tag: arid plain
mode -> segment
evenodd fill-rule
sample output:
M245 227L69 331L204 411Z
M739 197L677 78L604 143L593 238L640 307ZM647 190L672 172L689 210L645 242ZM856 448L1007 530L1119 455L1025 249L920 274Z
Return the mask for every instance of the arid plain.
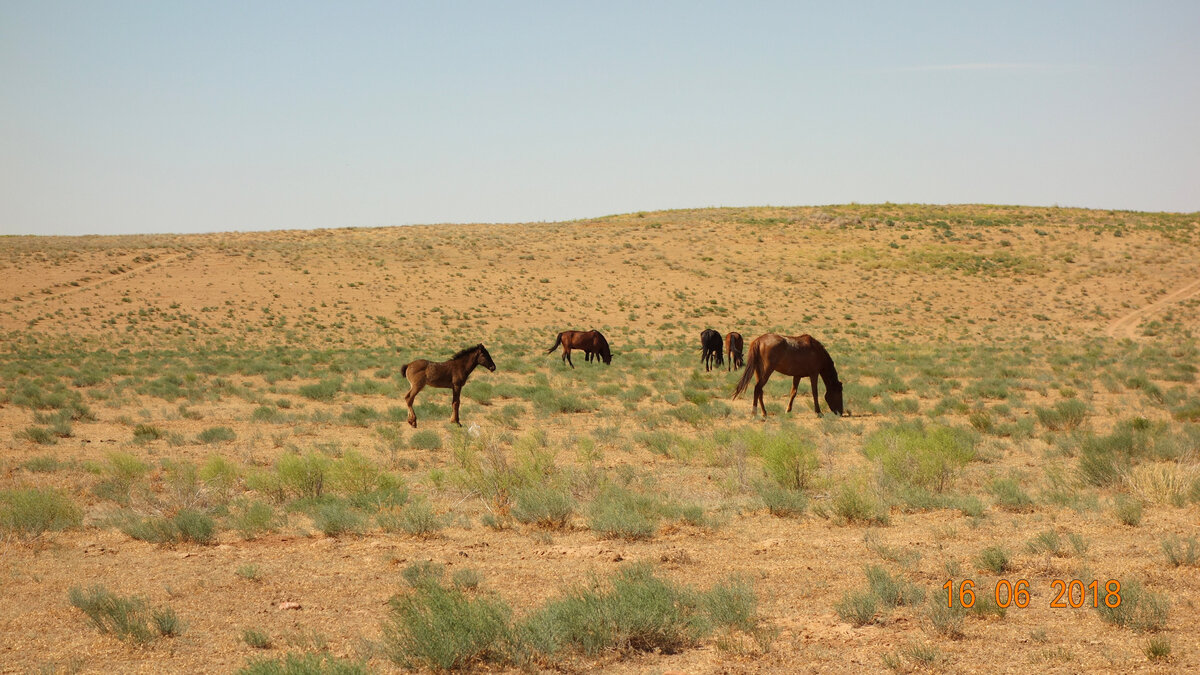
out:
M630 672L1035 671L1169 672L1200 669L1200 384L1200 215L1012 207L887 205L641 212L574 222L113 237L0 237L0 670L10 672L261 672L305 653L314 671L460 668ZM783 411L791 379L775 375L767 387L768 420L750 418L750 394L730 399L739 373L700 365L699 333L811 334L827 346L845 386L847 417L817 416L805 381L790 414ZM482 341L498 370L475 370L463 393L462 429L448 424L450 392L427 387L417 400L418 428L405 425L403 364L419 357L440 360ZM546 351L563 329L602 330L615 352L609 367L574 356L574 370ZM634 626L615 618L622 577L654 591L663 611ZM101 607L100 596L128 603L124 625ZM974 583L976 606L959 609L964 580ZM1121 582L1121 606L1104 607L1111 580ZM602 610L571 610L588 593Z

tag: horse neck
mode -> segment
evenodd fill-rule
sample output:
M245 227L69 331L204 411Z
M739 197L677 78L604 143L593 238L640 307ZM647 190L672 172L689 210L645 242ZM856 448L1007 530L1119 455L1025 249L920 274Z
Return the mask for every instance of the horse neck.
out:
M821 377L827 387L832 382L834 383L839 382L838 373L831 357L825 355L826 361L820 372Z
M473 351L460 359L460 362L465 362L464 371L464 377L469 376L478 364L477 358L478 353Z

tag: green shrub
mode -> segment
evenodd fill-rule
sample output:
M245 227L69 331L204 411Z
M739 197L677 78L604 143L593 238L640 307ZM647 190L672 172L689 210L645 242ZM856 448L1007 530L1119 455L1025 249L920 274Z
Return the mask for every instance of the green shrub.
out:
M1173 567L1188 566L1196 567L1200 565L1198 558L1198 545L1197 537L1192 536L1182 541L1177 536L1173 535L1161 541L1163 551L1169 565Z
M178 512L172 520L178 533L179 538L183 541L189 541L205 545L215 543L216 522L210 517L200 512L188 509L184 509Z
M1134 527L1139 525L1142 517L1143 507L1141 501L1136 499L1118 495L1115 502L1114 512L1118 521L1127 526Z
M109 499L122 505L128 505L130 500L132 488L149 472L149 466L131 454L120 452L112 452L107 455L108 465L103 469L105 477L93 487L93 492L98 498Z
M575 503L569 494L562 490L546 485L536 484L516 490L512 512L513 517L523 523L532 524L551 529L562 529L568 526L575 509Z
M430 505L425 500L418 500L404 507L398 511L390 510L380 512L376 517L379 524L386 532L403 532L417 537L428 538L437 535L444 526L443 520L434 513Z
M874 593L868 591L860 592L851 592L847 591L843 595L842 599L833 606L839 617L856 627L860 627L873 622L876 618L878 599Z
M153 425L143 424L139 424L134 427L133 433L134 435L134 441L138 443L144 443L163 438L166 434L158 427Z
M901 425L879 430L868 439L862 451L868 458L879 462L884 473L899 484L919 487L941 493L951 483L960 469L978 456L975 449L976 436L968 430L943 426L925 427L918 423Z
M299 391L300 395L313 400L328 402L333 400L341 389L343 381L339 378L331 378L312 384L300 386Z
M208 444L223 442L229 442L236 439L236 434L231 428L222 426L207 428L198 434L197 438L201 443Z
M890 517L887 506L877 497L869 493L869 488L859 480L841 484L834 496L832 506L834 514L844 523L877 524L886 525L890 523Z
M369 406L359 405L345 411L341 415L341 420L348 424L365 428L370 426L371 422L377 420L380 416L379 412Z
M465 568L454 571L452 578L453 585L458 588L473 590L478 588L482 581L482 576L476 570Z
M1169 660L1172 651L1172 647L1169 638L1156 636L1150 638L1147 643L1143 647L1143 652L1149 661L1160 661Z
M442 439L440 434L435 431L426 429L413 433L409 440L410 446L417 449L428 450L436 450L442 448Z
M274 509L267 503L255 500L255 501L244 502L235 508L231 516L232 525L246 541L255 539L263 534L274 530L276 525L276 517Z
M303 455L293 454L285 454L276 461L276 471L283 489L301 498L316 498L321 496L325 490L327 478L332 462L326 455L313 451L309 451Z
M158 634L164 637L175 637L179 635L183 632L184 626L174 609L169 607L163 608L156 608L151 611L151 619Z
M249 563L241 565L234 571L236 575L248 581L258 581L261 577L261 569L257 564Z
M270 636L266 633L259 630L247 628L242 630L241 637L242 641L247 645L256 649L269 649L273 646Z
M317 505L312 511L311 516L316 527L327 536L336 537L348 534L360 534L364 527L364 517L342 501L338 500Z
M751 634L757 627L759 619L757 613L757 597L751 584L744 579L735 578L718 583L700 596L701 603L712 622L719 626L730 626Z
M795 436L780 434L766 437L759 451L767 474L782 488L795 491L808 489L818 467L815 444L808 440Z
M414 562L408 565L401 571L401 576L409 586L414 588L426 583L439 583L445 572L445 565L428 560Z
M718 585L705 594L658 578L649 565L630 565L621 569L605 583L598 582L569 589L561 598L553 600L525 620L521 632L538 652L551 656L564 652L578 652L592 657L607 650L650 652L672 654L695 645L712 631L714 624L746 629L756 623L756 601L752 591L744 582L734 581Z
M119 524L119 529L128 536L143 541L159 544L171 544L179 540L180 536L178 528L172 520L164 517L153 516L146 518L128 518Z
M1099 487L1104 487L1118 484L1129 467L1130 463L1128 456L1114 451L1101 445L1085 443L1082 449L1079 460L1079 470L1084 482Z
M661 508L653 498L638 495L622 489L611 488L602 492L590 507L590 528L602 536L608 538L619 538L631 540L646 539L653 537L657 529L657 522L661 516Z
M1164 595L1147 591L1138 580L1122 584L1120 591L1120 604L1109 608L1103 597L1096 608L1102 620L1118 627L1128 628L1136 632L1155 632L1165 629L1168 618L1168 603Z
M1059 401L1051 408L1036 407L1035 411L1040 423L1048 429L1056 431L1061 430L1072 430L1078 428L1086 418L1088 411L1088 405L1081 400L1073 398Z
M556 413L565 414L591 411L596 407L575 394L567 392L559 393L547 387L543 386L535 389L530 398L536 410L544 414L552 414Z
M428 578L415 585L411 592L395 596L390 601L390 616L383 628L385 647L390 658L405 669L422 667L438 670L456 670L488 663L503 665L511 661L512 639L510 622L511 610L502 600L483 597L472 598L456 588L447 588L435 579Z
M866 568L865 572L871 592L887 607L906 606L911 606L919 604L924 600L925 592L923 588L901 578L894 577L888 573L886 569L878 565L871 565Z
M144 644L160 636L172 637L182 632L182 625L171 608L151 609L143 599L135 597L123 597L113 594L101 585L96 585L85 591L78 587L70 588L69 595L71 604L85 613L100 633L111 633L122 639Z
M965 635L965 618L968 611L959 604L955 603L952 607L940 601L928 603L924 618L924 623L927 630L939 636L954 640L962 639Z
M283 421L283 414L276 408L268 405L264 405L256 408L251 414L251 419L255 421L270 422L274 423Z
M757 489L760 497L772 515L780 517L798 517L803 514L807 506L807 498L804 492L794 490L790 490L773 483L761 483Z
M1029 512L1034 510L1034 501L1021 487L1016 478L994 479L987 488L995 500L998 507L1004 510L1012 512Z
M981 569L986 570L998 575L1002 574L1010 569L1010 561L1008 553L1000 547L996 546L992 546L982 550L978 558L978 564Z
M1037 554L1046 553L1055 556L1061 556L1065 554L1065 550L1063 546L1062 541L1058 534L1053 528L1042 532L1026 543L1026 549L1031 553Z
M34 426L30 426L23 430L15 433L14 437L20 440L26 440L33 443L43 445L57 444L57 437L50 429Z
M22 463L21 467L32 473L49 473L54 472L66 465L54 457L49 455L45 456L34 457Z
M54 489L25 488L0 491L0 529L12 532L23 538L32 540L39 538L47 532L56 531L79 527L82 523L82 512L65 493Z

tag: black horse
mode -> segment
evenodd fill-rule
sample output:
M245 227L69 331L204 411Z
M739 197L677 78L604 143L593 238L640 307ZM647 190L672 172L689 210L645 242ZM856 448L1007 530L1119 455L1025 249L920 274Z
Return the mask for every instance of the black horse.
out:
M706 329L701 333L702 359L707 371L711 371L712 367L718 367L724 365L723 352L723 343L721 334L715 330L711 329Z

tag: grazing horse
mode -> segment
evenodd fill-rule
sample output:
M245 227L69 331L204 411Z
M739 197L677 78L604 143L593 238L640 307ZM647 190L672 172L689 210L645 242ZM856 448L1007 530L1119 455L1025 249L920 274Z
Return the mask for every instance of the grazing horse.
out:
M731 332L726 335L725 342L725 348L728 356L729 366L729 370L742 368L744 366L743 355L743 338L741 334L737 332Z
M719 332L711 328L704 330L701 334L702 356L702 361L706 368L706 372L711 370L714 366L719 366L724 364L722 353L722 339Z
M586 352L585 360L590 361L595 357L602 360L607 365L611 364L612 356L609 345L605 337L598 331L577 331L572 330L559 333L553 346L547 350L546 354L553 353L561 344L563 349L562 360L574 368L570 355L572 349L578 349Z
M796 337L765 334L755 339L750 343L745 372L737 384L733 394L735 400L746 388L752 376L757 378L752 405L752 418L761 406L764 418L767 414L763 400L763 388L773 371L792 376L793 384L787 410L791 412L800 379L804 377L810 377L814 406L817 416L822 415L817 396L817 375L823 380L826 388L825 399L831 410L838 415L849 414L843 409L842 385L831 357L823 345L807 334Z
M452 416L450 421L461 426L459 419L460 395L463 387L475 367L481 365L493 373L497 369L485 346L481 343L475 346L464 349L457 353L446 362L433 362L423 359L418 359L402 366L401 373L410 383L410 389L405 398L409 410L407 422L416 429L417 421L413 404L418 393L426 386L452 389Z

